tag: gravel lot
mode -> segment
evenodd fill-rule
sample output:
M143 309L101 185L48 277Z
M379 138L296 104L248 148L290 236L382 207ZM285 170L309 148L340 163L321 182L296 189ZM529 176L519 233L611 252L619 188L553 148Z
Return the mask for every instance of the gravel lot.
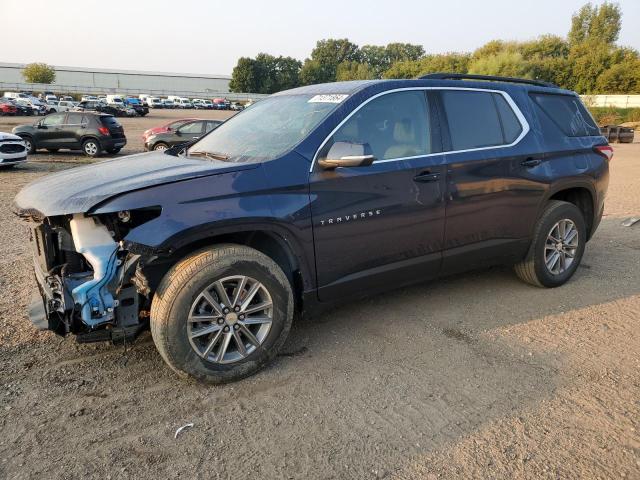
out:
M0 354L0 478L358 478L430 479L444 478L640 478L640 225L621 227L623 219L640 215L640 144L616 145L605 217L594 239L588 245L581 267L570 284L554 290L536 289L519 282L509 268L494 268L404 289L378 298L347 305L315 319L297 322L278 361L258 375L232 385L209 387L177 379L157 354L148 332L126 350L106 344L82 345L33 328L24 313L33 287L25 228L11 215L10 204L17 191L28 182L48 172L86 161L82 156L35 154L30 163L0 174ZM184 112L153 112L145 119L122 119L129 141L122 155L141 150L140 132ZM25 120L1 118L0 132ZM174 439L174 430L190 421L195 425ZM205 116L218 118L226 112L204 112Z

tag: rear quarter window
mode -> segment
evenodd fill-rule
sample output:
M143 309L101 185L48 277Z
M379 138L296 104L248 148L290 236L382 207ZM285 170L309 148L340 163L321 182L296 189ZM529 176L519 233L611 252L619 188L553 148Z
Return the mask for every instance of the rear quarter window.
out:
M101 122L104 126L111 127L118 127L122 126L120 124L115 117L111 116L103 116L99 118L101 118Z
M600 131L593 119L584 106L578 97L572 95L554 94L532 93L530 95L534 103L542 113L547 117L567 136L573 137L586 136L600 136Z

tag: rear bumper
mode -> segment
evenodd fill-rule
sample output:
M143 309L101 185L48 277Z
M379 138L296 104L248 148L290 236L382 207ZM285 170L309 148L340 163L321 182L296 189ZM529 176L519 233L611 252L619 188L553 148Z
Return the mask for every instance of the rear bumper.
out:
M111 137L107 138L100 139L101 146L105 149L109 149L120 148L124 147L127 143L126 138L116 138Z

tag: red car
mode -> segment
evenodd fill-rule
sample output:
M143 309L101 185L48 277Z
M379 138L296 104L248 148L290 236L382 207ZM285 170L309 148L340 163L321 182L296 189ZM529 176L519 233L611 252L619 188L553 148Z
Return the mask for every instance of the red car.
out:
M13 105L9 103L0 103L0 115L4 116L7 115L15 115L17 112L17 108Z
M188 122L195 120L201 120L196 118L186 118L173 121L165 125L159 127L155 127L147 130L142 134L144 144L146 144L147 140L150 136L155 135L160 133L164 133L178 128L182 125Z

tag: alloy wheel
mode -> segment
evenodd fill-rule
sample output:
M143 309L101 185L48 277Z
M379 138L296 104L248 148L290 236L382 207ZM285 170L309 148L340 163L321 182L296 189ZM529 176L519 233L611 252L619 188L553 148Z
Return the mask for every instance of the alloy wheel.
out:
M562 219L555 224L548 233L544 249L544 259L547 270L554 275L560 275L569 269L574 261L579 244L579 235L578 230L574 222L568 219Z
M196 298L191 307L187 321L187 331L190 344L196 353L208 362L220 364L228 364L243 360L263 344L269 333L273 319L273 305L270 293L262 283L248 276L237 275L223 278L207 286Z
M85 153L86 153L91 156L92 156L96 155L98 151L98 147L95 143L90 141L86 143L84 147Z

